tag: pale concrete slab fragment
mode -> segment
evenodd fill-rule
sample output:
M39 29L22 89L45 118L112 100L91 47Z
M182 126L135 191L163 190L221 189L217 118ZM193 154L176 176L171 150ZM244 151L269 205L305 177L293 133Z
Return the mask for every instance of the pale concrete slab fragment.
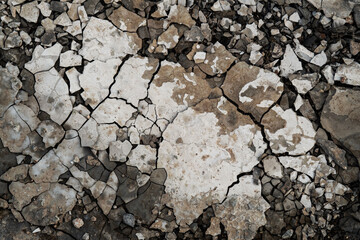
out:
M151 173L156 167L156 158L157 160L156 153L156 149L151 147L148 145L139 145L129 153L129 160L127 161L127 165L134 166L138 168L142 173L146 173L151 174Z
M100 19L95 17L91 17L85 28L83 32L83 47L79 50L79 54L83 56L87 61L96 60L105 61L112 58L122 58L129 54L136 54L142 45L142 41L136 33L123 32L115 27L110 21ZM123 44L118 44L120 42Z
M294 51L290 45L286 45L286 49L284 55L283 60L281 60L280 71L281 69L281 76L286 77L288 77L288 75L294 73L303 69L302 66L302 64L297 57L294 52Z
M114 76L116 73L118 68L121 63L121 59L110 59L105 62L100 61L96 60L87 64L84 69L83 74L79 75L79 80L80 86L85 90L81 94L82 98L92 107L94 108L109 95L109 89L110 85L114 82Z
M250 118L239 113L236 107L223 98L204 100L196 106L179 113L173 122L166 129L163 135L164 141L160 144L157 167L166 169L168 175L165 183L166 191L170 197L167 203L174 211L178 224L184 227L198 217L207 206L221 202L225 197L229 185L236 180L239 173L250 171L258 162L258 158L264 151L266 147L260 129L254 124ZM231 121L227 116L233 116Z
M283 156L279 157L279 160L284 167L287 168L291 168L299 172L306 173L309 177L314 178L315 176L315 172L318 167L320 163L320 161L317 157L309 155L304 155L302 156L295 157L287 156Z
M96 181L86 172L85 171L81 171L75 166L73 166L69 169L74 178L78 179L82 186L83 186L88 189L89 189L94 185Z
M73 93L79 91L81 89L79 81L79 76L81 75L77 70L76 68L72 68L68 70L65 73L69 80L70 86L70 93Z
M127 140L123 141L125 142L119 141L111 142L109 146L109 160L111 161L122 162L126 162L128 156L132 149L132 144Z
M11 106L5 113L3 117L0 120L0 137L4 146L9 148L10 152L17 152L19 153L26 149L30 144L30 140L28 136L31 131L30 127L21 118L16 110L14 106Z
M60 54L60 65L61 67L65 67L80 66L82 63L82 58L81 56L76 54L75 51L70 50Z
M119 99L112 99L108 98L102 103L98 106L92 114L92 117L99 123L114 123L114 122L120 125L121 126L125 126L127 121L131 118L134 112L136 112L136 109L134 108L123 100Z
M80 143L80 139L77 135L76 137L68 139L64 139L58 146L54 151L59 158L60 160L63 164L64 165L69 168L74 164L74 160L75 158L79 158L79 159L89 154L90 153L87 149L82 147Z
M140 99L144 99L147 95L148 86L154 74L158 67L158 60L156 59L143 57L139 56L135 56L130 58L124 63L115 79L115 83L112 85L111 90L110 97L113 97L126 99L127 102L132 104L133 106L137 107Z
M29 22L36 23L38 19L40 12L38 7L37 9L38 4L38 1L33 1L22 5L21 7L20 16L25 19L25 20Z
M360 71L360 64L357 62L355 61L348 65L344 64L343 64L339 66L335 74L334 79L335 81L339 81L342 83L343 83L355 86L360 86L360 81L359 77Z
M38 126L36 130L38 133L42 138L46 148L51 147L53 147L64 137L65 133L64 129L61 126L54 122L50 120L46 120L41 122Z
M41 110L47 112L52 120L57 123L61 125L68 117L72 110L72 103L70 99L68 86L64 80L56 70L53 68L48 71L42 72L35 74L35 96L39 103Z
M314 146L315 142L314 138L316 133L313 127L311 122L306 118L301 116L297 116L295 112L291 109L283 110L279 105L275 105L269 112L265 114L261 122L264 125L266 137L270 142L270 147L274 153L285 153L287 152L291 155L295 155L304 154L308 151Z
M283 177L283 173L282 166L279 162L276 156L275 156L269 155L271 156L268 156L262 160L264 167L265 173L270 176L274 178L281 178Z
M38 162L29 169L29 174L32 179L37 183L48 182L57 182L60 175L64 173L68 170L68 168L64 166L60 160L60 159L55 153L53 150L51 150L43 156L40 160L39 162Z
M31 61L30 61L25 64L25 68L34 74L41 71L50 70L55 64L60 55L61 51L63 47L60 43L55 43L52 47L44 49L41 45L37 45L34 50L33 55Z

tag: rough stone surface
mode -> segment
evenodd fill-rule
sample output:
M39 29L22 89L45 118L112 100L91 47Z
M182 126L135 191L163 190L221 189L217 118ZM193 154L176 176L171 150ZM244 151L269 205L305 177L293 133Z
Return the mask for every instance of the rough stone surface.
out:
M249 65L244 62L239 62L230 69L227 74L222 87L226 96L236 103L241 110L253 115L258 122L264 113L278 100L282 93L283 89L283 84L277 75L261 68Z
M225 73L231 65L235 60L236 59L221 43L217 42L213 45L211 52L206 53L206 58L203 63L199 64L200 69L206 73L207 74L212 76Z
M79 76L79 83L84 91L80 94L83 98L90 106L94 108L101 102L109 95L109 86L113 83L114 79L113 78L116 73L118 68L122 61L118 59L110 59L104 62L97 60L87 64L84 69L84 73Z
M304 154L308 151L314 146L315 142L314 138L316 133L310 121L304 117L295 115L297 114L292 109L283 110L279 105L275 105L269 112L265 114L263 118L261 123L264 125L266 137L270 142L270 147L274 153L284 153L288 152L289 154L294 155Z
M85 59L90 61L95 60L106 61L110 59L119 57L122 58L129 54L134 54L140 49L142 44L140 39L136 33L131 33L123 32L119 30L108 21L93 17L91 17L87 25L84 30L83 35L83 46L79 52ZM120 42L123 44L116 44Z
M229 191L227 198L223 203L215 205L215 213L216 217L220 218L222 223L223 223L228 234L229 239L236 239L240 237L242 239L252 239L256 234L257 229L261 226L266 224L265 212L270 206L261 196L261 185L255 185L251 176L244 176L239 179L239 183L232 187Z
M125 99L127 102L137 107L139 100L143 99L147 96L147 92L148 86L158 66L158 59L145 58L138 56L129 59L124 63L115 79L115 83L112 85L111 90L110 97L113 97Z
M359 108L360 98L359 91L351 89L347 89L335 87L331 89L323 109L321 117L321 122L324 129L328 131L333 137L339 141L358 158L360 158L359 133L360 129L359 128Z
M65 213L72 210L76 203L76 191L65 186L61 184L55 183L51 185L49 190L40 194L38 198L27 206L22 209L22 214L27 221L35 225L44 226L52 224L56 224Z
M169 206L174 209L174 213L177 218L177 222L183 226L192 222L210 204L221 202L225 197L227 188L232 182L236 181L236 177L239 172L248 172L258 161L258 157L263 153L265 146L259 128L255 126L250 118L241 114L224 98L207 100L178 114L173 123L169 125L164 133L164 142L160 145L158 159L158 166L166 169L168 176L165 183L166 191L170 196ZM240 157L248 161L239 161Z

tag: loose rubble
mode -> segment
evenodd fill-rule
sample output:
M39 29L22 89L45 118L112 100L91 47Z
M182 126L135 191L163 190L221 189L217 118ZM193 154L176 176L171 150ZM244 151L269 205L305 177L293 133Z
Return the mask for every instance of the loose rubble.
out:
M360 2L356 0L237 0L184 1L180 0L146 1L93 0L71 1L37 1L9 0L0 2L0 239L302 239L358 239L360 232L359 184L360 145L359 52Z

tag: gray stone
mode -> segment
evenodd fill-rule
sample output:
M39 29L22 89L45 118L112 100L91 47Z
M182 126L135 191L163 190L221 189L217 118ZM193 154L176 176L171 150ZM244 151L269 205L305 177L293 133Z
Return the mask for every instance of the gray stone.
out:
M24 216L25 220L34 225L44 226L48 225L55 224L60 221L61 217L67 212L71 210L75 206L76 202L76 191L61 184L56 183L52 184L49 190L39 195L37 199L27 206L22 210L22 215Z
M360 111L359 113L360 105L360 93L358 90L335 87L330 90L330 91L323 109L321 116L321 123L324 129L328 131L332 136L334 138L341 143L344 147L352 152L359 160L360 158Z
M123 222L129 226L132 227L136 226L135 225L135 218L133 214L125 213L123 216Z

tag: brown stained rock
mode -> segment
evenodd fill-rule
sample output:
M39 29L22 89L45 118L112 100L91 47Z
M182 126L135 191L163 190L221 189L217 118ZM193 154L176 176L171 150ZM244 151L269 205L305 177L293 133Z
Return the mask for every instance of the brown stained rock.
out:
M260 130L249 117L243 115L229 102L224 97L208 100L207 98L195 106L180 112L172 123L168 125L163 135L164 141L160 144L157 167L166 169L167 177L165 182L166 192L170 195L166 205L173 208L178 224L184 227L198 217L207 206L220 202L225 198L227 187L236 180L238 173L250 171L258 162L258 158L264 151L265 146Z
M38 184L34 183L29 183L25 184L20 182L12 182L9 186L10 191L13 196L15 210L16 209L20 211L25 206L30 203L33 197L37 196L46 191L50 189L50 184L48 183L42 183Z
M261 122L265 129L266 138L270 141L270 147L274 153L285 153L287 152L291 155L305 154L308 151L314 146L315 142L314 138L316 133L310 121L304 117L298 115L291 109L287 109L285 112L280 106L276 105L271 108L269 112L264 115Z
M225 73L227 70L235 60L236 59L221 43L217 42L213 45L213 46L212 50L206 54L206 58L203 63L202 63L198 65L202 71L211 76L212 76Z
M15 98L19 90L22 86L22 85L21 81L17 78L18 77L8 70L8 69L0 67L0 80L1 78L0 85L0 117L2 117L5 112L9 106L10 106L15 102Z
M208 234L215 237L216 236L220 234L221 234L220 222L221 222L219 218L215 217L213 217L212 219L211 217L211 222L210 227L206 230L206 234Z
M109 20L117 27L121 30L123 31L132 32L136 32L136 30L140 27L145 25L147 20L121 6L113 11L113 13L109 16Z
M232 187L229 192L227 198L223 203L214 205L215 214L217 218L219 218L225 227L228 235L228 239L238 239L249 240L254 238L259 227L266 224L265 211L271 206L261 197L261 185L255 185L253 182L252 176L244 176L239 179L239 183Z
M181 36L179 33L178 29L173 25L171 25L167 30L160 35L157 41L158 46L159 45L162 45L166 47L166 49L170 49L174 48L177 44Z
M0 176L0 179L4 181L8 181L9 182L22 180L26 178L28 173L29 167L29 165L28 164L24 164L22 165L16 166L11 168L6 172Z
M267 111L269 107L277 101L281 95L283 90L283 84L278 76L270 71L246 64L245 62L239 62L230 69L227 74L224 82L222 86L225 95L235 102L242 111L252 114L258 122L260 120L263 114Z
M164 118L171 122L178 112L187 108L187 106L193 106L209 96L213 90L210 87L206 80L193 73L187 73L184 68L179 65L167 61L163 61L159 70L149 88L148 92L148 96L156 107L156 112L158 119Z
M170 11L168 17L169 22L174 23L182 24L190 28L194 25L195 25L196 22L192 19L188 9L185 7L181 5L173 5L172 7L171 5Z
M346 148L353 153L359 162L360 156L360 144L359 146L360 138L360 91L351 89L347 89L338 87L333 87L330 91L323 109L321 116L321 123L324 129L328 131L332 136L332 137L338 141Z
M76 203L76 191L61 184L55 183L51 185L49 190L40 194L38 198L22 209L22 215L24 216L25 220L34 225L44 226L58 223L62 217L65 213L72 210Z

